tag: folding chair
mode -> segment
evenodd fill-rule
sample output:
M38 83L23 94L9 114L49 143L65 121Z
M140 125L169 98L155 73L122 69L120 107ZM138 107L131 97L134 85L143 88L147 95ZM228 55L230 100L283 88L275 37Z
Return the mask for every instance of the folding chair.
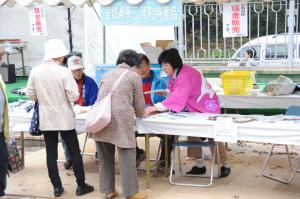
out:
M296 160L294 166L293 166L288 148L288 145L286 145L272 144L271 150L270 150L266 159L263 166L262 170L262 174L263 176L286 184L291 184L294 179L295 175L297 172L300 173L300 170L298 170L300 163L300 155ZM287 156L291 172L291 176L287 179L282 178L275 176L272 174L268 174L266 173L266 169L270 161L272 154L273 156L273 151L276 146L281 147L279 146L284 146ZM285 115L298 116L300 116L300 106L290 106L287 111Z
M96 153L86 153L84 152L86 147L87 139L88 141L88 134L90 133L86 132L86 134L85 138L84 143L81 154L82 156L85 155L91 156L95 156L95 158L98 162L99 161L97 157L96 158Z
M186 141L178 141L178 138L177 140L174 144L174 147L171 158L171 166L170 171L169 180L172 185L185 186L202 187L207 188L211 186L212 186L214 179L219 177L220 176L219 172L216 178L214 175L214 167L216 155L217 155L218 159L218 164L219 162L219 155L218 145L214 142L206 142ZM183 174L182 169L180 153L180 147L193 147L197 148L208 147L213 147L212 156L212 163L210 173L210 175L208 176ZM177 149L178 157L179 168L179 172L181 176L189 177L206 178L210 178L207 184L184 183L177 182L176 183L173 172L174 166L174 162L176 149Z
M86 134L83 147L81 153L82 157L83 155L94 156L95 156L96 160L98 161L98 160L95 154L93 153L87 153L83 152L85 151L86 144L88 139L88 134L86 131ZM58 163L63 163L66 161L64 160L57 160Z

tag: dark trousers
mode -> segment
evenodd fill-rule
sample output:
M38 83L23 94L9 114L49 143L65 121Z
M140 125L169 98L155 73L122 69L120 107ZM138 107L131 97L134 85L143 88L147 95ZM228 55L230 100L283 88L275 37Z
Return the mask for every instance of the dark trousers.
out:
M7 146L5 142L3 133L0 133L0 196L3 195L4 195L4 191L6 186L6 175L8 160L8 155Z
M48 174L53 185L56 188L62 187L61 179L60 178L57 164L58 154L57 148L58 146L58 133L60 132L61 137L63 138L70 153L73 165L73 169L76 179L78 186L83 186L85 183L85 176L82 157L80 151L79 143L77 137L76 130L71 130L69 131L44 131L43 133L45 140L46 145L47 161Z
M173 150L173 145L175 141L175 136L173 135L168 135L168 158L170 159L172 150ZM162 149L160 158L160 162L162 160L165 160L165 137L164 135L160 135L161 137L161 139L163 139L162 145ZM169 160L169 165L170 163L170 162Z

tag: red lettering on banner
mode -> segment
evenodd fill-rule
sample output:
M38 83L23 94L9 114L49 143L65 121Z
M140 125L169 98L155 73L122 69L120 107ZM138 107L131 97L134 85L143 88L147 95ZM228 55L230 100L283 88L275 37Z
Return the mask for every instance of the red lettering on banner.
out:
M235 5L233 6L232 7L232 11L235 12L240 12L240 6L239 5Z
M34 13L36 14L40 14L40 9L38 8L34 8Z
M36 27L36 31L38 32L42 32L42 27L38 26L40 27Z
M232 28L232 32L235 33L240 33L240 27L235 26L233 27Z
M40 20L36 20L36 26L41 26L41 21Z
M35 17L36 20L40 20L41 16L38 14L36 14Z
M240 14L238 12L234 12L233 14L232 12L232 19L239 19L240 18Z
M240 21L238 20L232 20L232 26L240 26Z

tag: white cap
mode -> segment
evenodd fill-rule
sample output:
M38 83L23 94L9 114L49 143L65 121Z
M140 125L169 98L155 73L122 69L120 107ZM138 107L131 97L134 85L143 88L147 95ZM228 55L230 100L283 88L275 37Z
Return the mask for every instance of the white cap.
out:
M44 60L49 60L55 58L63 57L67 55L68 53L68 51L65 46L62 40L58 39L51 39L46 42L45 45L44 50L45 48L45 53Z
M68 67L71 70L83 69L84 68L83 65L82 59L78 56L73 56L75 55L71 56L72 57L68 58L68 63L67 61Z

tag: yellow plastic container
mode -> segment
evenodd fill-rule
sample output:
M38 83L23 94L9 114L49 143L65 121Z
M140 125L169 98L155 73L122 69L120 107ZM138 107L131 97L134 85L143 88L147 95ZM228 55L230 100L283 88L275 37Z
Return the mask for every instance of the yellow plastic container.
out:
M221 74L220 76L222 80L223 89L224 95L248 95L250 94L252 89L253 89L253 80L255 76L255 71L229 71Z

